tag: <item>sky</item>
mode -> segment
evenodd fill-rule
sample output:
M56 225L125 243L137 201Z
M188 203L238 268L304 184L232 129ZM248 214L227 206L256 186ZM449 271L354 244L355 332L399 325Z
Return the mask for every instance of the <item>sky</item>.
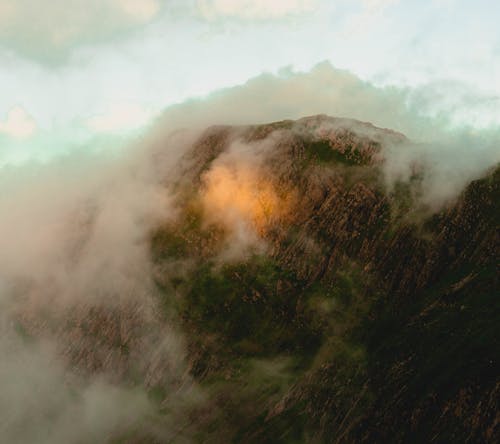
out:
M478 128L497 127L500 122L500 33L495 19L500 16L500 4L492 0L112 0L0 0L0 165L23 162L33 158L44 159L78 145L109 146L141 133L166 109L189 99L208 97L215 91L243 84L265 73L281 77L310 72L317 64L327 62L337 69L344 70L375 86L405 90L409 101L417 102L422 113L451 116L450 123Z
M98 442L118 427L143 417L152 419L146 391L120 382L122 370L143 375L146 382L170 388L161 408L174 414L168 422L162 413L161 421L169 430L157 439L163 443L185 425L179 422L186 399L204 397L203 390L187 381L183 333L154 315L158 272L151 260L150 232L177 216L174 182L182 172L178 161L205 125L255 123L308 116L320 113L363 120L407 134L412 143L384 148L384 171L388 186L413 175L415 164L424 166L422 202L433 210L453 200L466 185L500 161L500 61L499 2L482 0L0 0L0 355L0 394L1 435L10 442L63 443ZM257 238L242 230L233 210L245 215L254 212L255 165L265 158L258 154L273 146L264 141L261 146L236 143L206 176L205 205L237 231L227 259ZM118 378L108 382L99 372L81 381L60 355L60 350L76 351L85 366L94 359L85 342L75 341L67 320L92 318L84 309L89 306L122 309L120 332L128 319L142 332L127 353L131 360L118 365L118 351L108 350L102 372L115 372ZM18 327L19 318L41 331L33 344ZM174 262L160 273L182 273L186 265ZM238 167L235 180L225 178L231 161ZM279 207L270 190L263 187L272 208ZM173 131L191 127L195 131Z

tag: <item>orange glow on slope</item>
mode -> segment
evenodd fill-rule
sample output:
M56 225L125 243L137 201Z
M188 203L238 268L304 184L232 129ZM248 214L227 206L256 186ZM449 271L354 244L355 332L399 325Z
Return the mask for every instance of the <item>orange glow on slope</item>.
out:
M205 188L203 196L203 201L208 217L218 222L223 222L229 229L239 226L243 223L255 229L259 234L263 234L274 218L283 213L285 204L278 196L272 183L258 174L253 166L216 165L204 176Z

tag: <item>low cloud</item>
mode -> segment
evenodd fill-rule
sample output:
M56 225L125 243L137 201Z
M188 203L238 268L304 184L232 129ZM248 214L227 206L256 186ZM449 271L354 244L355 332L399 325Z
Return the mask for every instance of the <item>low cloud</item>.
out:
M152 117L151 111L137 104L129 103L118 103L112 105L106 112L92 117L88 120L87 125L90 130L100 133L120 133L136 130L143 127L151 121Z
M151 406L144 392L107 383L104 379L96 378L89 382L71 380L71 376L50 344L42 343L25 344L10 332L2 331L0 342L0 353L4 358L0 364L0 433L4 442L24 444L30 443L49 444L75 444L85 442L103 443L121 434L133 431L151 411Z
M0 199L0 206L3 216L0 222L0 279L14 281L30 279L35 293L53 292L65 297L74 298L107 293L124 296L135 288L134 281L139 283L147 265L147 232L154 224L168 215L168 192L152 179L148 179L145 170L141 171L141 166L129 166L112 158L102 159L80 154L69 158L59 159L46 166L29 164L16 168L5 168L0 177L4 193Z
M223 124L244 125L299 118L317 114L352 118L403 133L413 142L404 148L388 146L385 152L388 183L408 178L412 167L417 163L426 166L426 199L434 205L438 205L456 196L470 180L481 175L490 167L500 161L500 126L496 118L484 119L480 117L485 109L485 97L461 84L455 83L452 88L441 88L435 83L417 88L377 87L347 71L335 69L330 63L325 62L318 65L309 72L282 71L278 74L264 74L249 80L246 84L214 92L205 98L193 100L168 108L158 120L157 131L161 128L168 132L175 128L202 128L210 125ZM483 128L475 127L479 120L483 121Z
M139 306L139 331L148 331L149 348L139 341L128 352L150 367L140 369L149 388L159 382L170 388L161 378L171 368L177 381L184 379L184 347L178 334L167 326L165 331L155 323L155 289L148 236L158 225L176 216L169 184L179 173L178 160L200 133L196 131L212 124L253 124L320 114L354 118L405 133L413 142L406 145L388 145L383 152L388 183L409 178L414 163L425 166L424 190L429 203L443 202L454 197L471 180L499 161L499 128L493 125L480 130L465 126L459 127L450 117L434 116L428 111L434 107L422 92L398 88L379 88L325 62L309 72L282 71L279 75L263 74L240 86L216 92L203 99L193 100L167 109L150 132L141 139L120 151L87 152L82 150L54 158L44 164L33 162L0 168L0 299L2 333L0 352L5 358L0 365L0 418L0 435L9 437L9 442L105 442L114 432L116 426L148 414L150 407L143 390L126 390L120 381L111 383L101 374L80 379L62 358L60 344L71 341L70 352L80 357L100 348L65 335L65 324L52 333L51 324L44 317L48 312L50 320L60 322L68 312L79 314L80 307L122 311L132 303ZM273 141L269 139L254 145L236 141L213 164L202 179L202 193L209 216L233 229L234 245L258 245L258 235L283 208L283 200L264 173L262 162ZM103 335L122 339L131 334L127 329L126 316L119 318ZM23 331L16 333L20 312L42 339L23 339ZM75 321L74 331L78 338L85 326ZM112 367L113 359L105 354L101 361ZM175 396L168 405L176 411ZM113 315L103 315L103 320L114 319ZM450 109L450 116L460 110Z
M163 127L167 132L175 128L204 127L216 124L229 124L238 125L264 123L286 119L294 119L317 114L325 114L336 117L346 117L371 122L377 126L386 127L403 132L410 137L429 137L435 128L440 129L432 121L418 114L418 110L412 108L409 98L408 90L401 88L378 88L354 75L350 71L336 69L328 62L322 62L308 72L297 72L290 69L282 69L279 74L265 73L251 79L242 85L216 91L204 98L189 100L181 104L168 108L158 120L158 128Z
M170 324L162 322L158 310L149 249L150 229L175 215L170 202L170 192L164 181L172 164L167 160L158 161L150 148L134 145L117 152L86 153L82 151L55 158L45 164L30 162L0 169L0 211L3 216L0 220L0 352L5 358L0 365L0 436L12 443L55 443L106 442L125 433L134 432L139 422L141 433L150 430L141 421L154 412L146 391L159 385L167 392L169 402L175 403L175 396L185 397L176 391L180 380L186 382L183 339ZM162 429L170 418L164 418L159 426L152 427L154 433L170 433ZM135 372L143 378L139 382L130 380L130 373Z
M223 251L222 260L238 260L250 253L265 250L266 246L262 239L264 235L280 217L289 210L290 197L278 192L275 185L275 180L265 168L266 155L273 147L273 136L261 142L245 143L240 140L234 141L226 152L222 153L212 164L210 169L203 175L201 195L206 219L224 226L228 233L226 241L226 247Z

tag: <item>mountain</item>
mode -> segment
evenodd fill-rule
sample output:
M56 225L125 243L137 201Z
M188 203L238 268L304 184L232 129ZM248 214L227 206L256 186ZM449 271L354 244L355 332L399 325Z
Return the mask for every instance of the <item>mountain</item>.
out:
M217 126L206 129L182 158L174 174L166 179L175 189L177 217L160 225L151 234L150 245L160 317L146 317L132 302L118 308L87 308L67 314L66 321L55 330L57 335L69 338L62 354L82 374L105 370L114 372L116 379L146 387L157 410L157 421L173 430L167 439L145 427L115 442L361 443L500 442L499 315L500 307L498 294L500 171L499 166L473 181L452 200L432 206L426 199L425 164L412 163L408 177L390 180L385 169L390 150L412 150L412 144L404 135L355 120L315 116L299 120L241 127ZM155 353L172 327L183 336L182 352ZM35 335L46 327L25 314L20 317L23 330ZM171 363L184 353L185 368Z
M173 226L161 228L152 239L156 262L189 261L179 274L169 272L156 278L165 291L184 294L179 308L190 342L191 375L213 390L214 416L204 441L232 440L240 442L494 442L499 440L499 372L498 231L500 168L469 184L456 200L434 213L419 204L422 178L417 165L409 182L400 181L389 189L383 178L384 146L390 145L408 149L405 136L356 121L317 116L300 120L240 128L218 127L208 129L184 158L184 173L179 181L181 217ZM256 240L252 250L232 232L240 221L250 224L265 245L261 248ZM247 247L248 253L224 261L224 250Z

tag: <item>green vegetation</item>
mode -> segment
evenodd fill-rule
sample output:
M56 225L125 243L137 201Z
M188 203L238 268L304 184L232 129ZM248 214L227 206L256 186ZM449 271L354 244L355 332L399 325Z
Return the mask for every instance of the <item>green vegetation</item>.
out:
M359 165L365 163L363 158L359 151L358 152L354 146L348 146L344 152L341 152L331 145L328 141L321 140L319 141L314 141L307 144L307 151L310 156L310 159L320 163L338 163L350 166Z
M307 264L318 271L312 281L300 277L300 262L305 249L296 248L297 263L280 260L279 255L249 254L239 261L221 261L227 234L220 226L206 224L195 197L181 210L179 220L158 230L153 237L153 254L156 264L187 263L183 273L166 270L163 298L167 301L175 294L175 304L164 303L171 310L173 306L187 334L191 375L209 398L205 421L198 426L198 441L279 443L322 442L357 442L363 437L376 438L374 442L404 442L415 423L420 430L411 435L414 443L430 441L438 412L446 423L438 432L449 442L456 442L456 431L467 433L464 419L482 414L478 402L496 378L495 351L499 348L496 318L500 308L495 288L496 264L491 255L474 261L464 260L476 219L481 230L488 230L495 214L494 182L487 180L474 182L463 199L469 199L461 210L469 222L456 231L454 212L446 212L423 218L420 226L413 221L419 178L413 183L397 183L390 198L381 198L377 213L380 218L356 229L360 234L342 243L326 224L313 225L314 242L318 245ZM350 165L349 175L366 168L350 157L344 158L326 142L308 145L311 161L337 163L340 173ZM396 257L387 259L381 268L375 262L380 252L394 240L396 254L409 248L419 248L400 275ZM281 247L289 251L305 240L301 226L292 226L280 236ZM357 256L367 239L378 243L379 250L363 263ZM334 267L325 272L323 263L334 246L339 250ZM396 286L409 282L403 292L389 292L391 273L396 273ZM420 288L415 288L429 263L435 272ZM167 395L160 389L150 392L156 403ZM473 393L464 402L460 389Z
M175 305L187 331L195 358L192 373L215 402L213 417L203 429L203 436L217 436L222 430L237 441L247 428L264 421L263 412L279 401L295 382L327 365L335 365L338 369L334 387L325 385L326 393L349 381L353 394L362 388L366 357L362 344L357 341L355 332L372 303L363 296L367 279L355 264L346 264L329 283L316 282L312 285L299 279L293 270L284 268L271 256L254 254L239 262L221 263L217 258L224 241L224 234L219 227L204 225L202 215L196 206L191 205L181 213L181 218L174 224L166 226L154 233L153 246L154 259L158 263L188 259L192 265L184 275L173 274L169 279L172 288L182 295ZM292 423L281 417L271 421L275 426L263 442L301 442L304 438L306 419L296 406L284 414ZM165 395L160 387L151 392L152 399L159 401ZM358 382L352 383L352 374L358 374ZM167 300L169 291L165 288Z
M253 256L244 262L217 266L208 263L202 264L195 272L196 278L192 283L186 295L183 313L211 332L216 332L224 337L230 345L242 353L254 355L289 351L293 349L314 350L318 342L318 334L313 328L310 320L297 311L297 305L302 289L302 284L296 280L292 274L283 270L272 259L261 256Z
M224 229L220 226L206 223L203 219L203 210L201 204L196 196L189 196L187 204L180 209L181 213L176 221L170 222L163 226L158 228L151 236L151 245L152 257L155 262L170 261L174 259L200 259L215 255L221 249L225 233Z

